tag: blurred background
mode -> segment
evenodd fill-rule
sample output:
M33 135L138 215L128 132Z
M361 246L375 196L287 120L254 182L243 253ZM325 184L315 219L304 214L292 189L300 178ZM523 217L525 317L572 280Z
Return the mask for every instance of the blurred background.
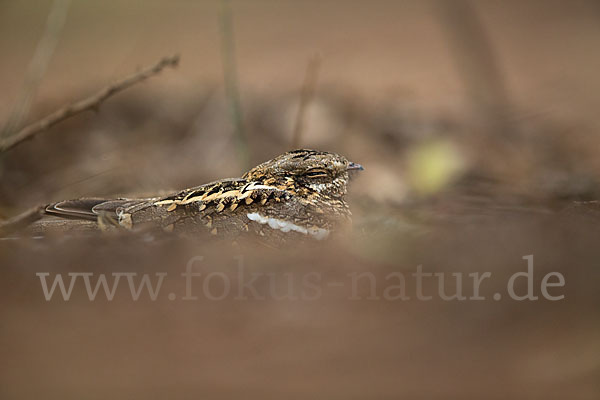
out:
M125 297L92 303L81 293L69 302L44 300L35 272L167 272L177 277L191 255L206 255L214 269L232 267L231 249L186 240L149 244L134 238L98 237L0 240L1 353L0 394L1 398L146 398L150 397L269 398L553 398L596 399L600 396L599 240L600 126L596 111L600 108L600 4L596 1L341 0L163 1L0 1L0 126L3 137L168 55L179 54L181 64L109 98L97 112L80 113L0 155L0 218L8 218L38 204L84 196L134 196L167 192L225 177L239 176L248 168L298 146L333 151L366 166L350 187L349 201L355 218L352 232L325 248L305 252L247 248L245 256L250 269L301 274L317 270L341 279L349 272L372 272L381 277L392 271L413 272L418 264L432 272L492 272L500 289L511 274L525 269L524 255L535 254L537 286L547 271L560 271L566 278L563 302L347 301L347 290L332 291L316 302L263 301L135 302Z

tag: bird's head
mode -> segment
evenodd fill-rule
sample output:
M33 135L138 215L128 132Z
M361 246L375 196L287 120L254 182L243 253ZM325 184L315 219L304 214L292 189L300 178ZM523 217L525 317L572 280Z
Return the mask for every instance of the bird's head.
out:
M281 189L290 191L296 194L307 195L316 194L320 196L335 198L341 198L346 194L348 181L352 173L364 169L361 165L351 162L344 157L334 153L303 149L288 152L255 167L242 176L249 181L259 182L266 185L275 186Z

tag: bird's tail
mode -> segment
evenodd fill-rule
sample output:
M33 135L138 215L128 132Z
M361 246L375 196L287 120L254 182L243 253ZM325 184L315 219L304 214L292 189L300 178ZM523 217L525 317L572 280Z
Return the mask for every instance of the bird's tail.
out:
M83 199L67 200L36 207L5 221L0 221L0 236L6 236L26 230L31 227L33 232L37 234L50 230L68 230L82 228L86 230L91 229L97 229L99 222L118 221L117 209L139 203L141 200L123 199L89 198L81 198Z

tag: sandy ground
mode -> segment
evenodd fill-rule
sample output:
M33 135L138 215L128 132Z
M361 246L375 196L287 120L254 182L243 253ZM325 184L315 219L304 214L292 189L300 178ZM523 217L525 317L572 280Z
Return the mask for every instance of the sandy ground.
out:
M130 236L0 240L0 357L0 398L284 398L597 399L600 393L600 321L598 317L598 203L600 188L598 145L600 7L593 1L481 1L475 7L509 111L499 119L484 103L487 83L478 83L452 36L438 2L429 1L256 1L233 1L237 63L250 161L253 165L288 150L301 85L308 60L318 53L322 60L316 93L308 111L302 145L338 152L367 167L349 190L355 230L325 246L278 250L180 240L152 241ZM73 2L55 53L28 114L29 121L166 55L180 53L182 65L109 100L98 113L82 114L2 156L0 163L0 215L6 218L37 204L81 196L139 195L179 189L244 172L237 155L222 82L218 1ZM0 121L10 114L52 2L0 1ZM37 273L168 273L157 300L133 300L123 286L112 301L87 299L83 286L76 286L71 300L45 300ZM483 290L484 301L418 301L414 282L407 282L408 301L382 299L390 273L412 274L419 264L429 273L493 273ZM267 299L180 300L187 287L181 274L191 256L204 255L208 272L223 272L234 286L240 282L233 255L244 254L244 271L275 276L257 285L257 293ZM564 300L515 301L507 298L507 282L513 273L525 271L525 255L534 254L536 295L545 274L558 271L565 277ZM313 299L273 299L271 289L286 291L289 275L302 290L302 277L313 272L321 276L320 295ZM371 273L376 282L375 300L365 280L353 290L351 273ZM437 293L436 281L425 284L426 293ZM516 286L520 293L527 288L523 281Z

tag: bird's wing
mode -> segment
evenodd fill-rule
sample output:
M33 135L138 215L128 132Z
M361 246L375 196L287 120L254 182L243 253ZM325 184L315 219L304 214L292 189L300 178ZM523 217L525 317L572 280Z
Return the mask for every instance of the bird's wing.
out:
M158 199L157 202L161 202L167 204L169 201L183 204L188 204L196 201L203 200L209 197L212 198L217 196L210 196L213 195L222 194L228 192L240 190L248 183L245 179L239 178L229 178L182 190L173 194Z
M289 194L284 188L264 184L260 182L247 181L245 178L235 178L222 180L193 188L187 189L172 195L158 199L152 202L153 206L165 207L169 212L183 209L206 213L221 212L225 206L230 206L232 211L239 205L244 204L248 205L254 202L255 200L264 205L269 198L278 201L282 198L288 198ZM135 210L137 206L133 206L130 210ZM130 212L128 209L123 211Z
M232 191L237 190L243 187L246 181L242 179L228 179L219 181L183 190L164 197L147 198L139 199L120 198L116 199L102 198L85 198L66 200L50 204L45 207L45 214L63 218L95 221L101 216L117 217L119 212L123 210L130 213L157 204L169 204L173 203L182 204L189 204L201 199L216 197L211 194L222 194L228 191Z
M264 206L268 201L279 202L283 199L288 199L290 195L283 188L267 185L260 182L250 182L243 178L235 178L222 180L187 189L162 197L135 199L125 199L86 198L62 201L48 205L45 210L45 214L65 219L97 221L101 224L108 221L112 224L131 229L135 227L164 227L174 226L193 229L198 229L198 222L203 221L211 231L217 226L222 230L234 230L248 221L246 217L247 212L254 212Z

